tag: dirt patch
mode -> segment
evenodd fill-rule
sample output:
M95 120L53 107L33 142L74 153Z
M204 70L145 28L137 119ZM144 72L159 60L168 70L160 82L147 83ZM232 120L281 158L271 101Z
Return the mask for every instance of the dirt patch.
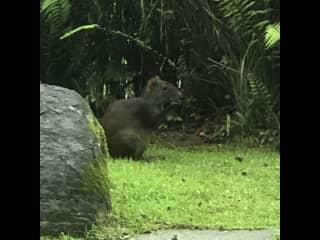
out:
M152 143L161 145L169 147L184 147L200 145L207 144L206 139L202 137L195 134L186 133L174 132L159 132L161 133L154 134L152 139Z

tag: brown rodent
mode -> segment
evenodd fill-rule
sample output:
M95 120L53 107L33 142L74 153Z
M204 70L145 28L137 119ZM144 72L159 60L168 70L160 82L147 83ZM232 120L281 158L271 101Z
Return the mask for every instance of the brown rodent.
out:
M105 131L109 152L112 157L128 157L134 159L142 159L145 151L151 139L152 130L154 130L161 122L172 105L181 103L182 94L173 84L163 81L157 76L156 76L148 80L147 85L142 95L143 96L119 100L112 103L109 106L103 117L103 127Z

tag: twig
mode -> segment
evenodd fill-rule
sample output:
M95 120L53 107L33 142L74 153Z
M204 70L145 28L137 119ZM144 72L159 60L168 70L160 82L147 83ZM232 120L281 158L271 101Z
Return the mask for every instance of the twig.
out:
M239 73L239 71L235 69L224 64L210 58L208 58L208 60L222 67L226 67L225 68L236 73Z

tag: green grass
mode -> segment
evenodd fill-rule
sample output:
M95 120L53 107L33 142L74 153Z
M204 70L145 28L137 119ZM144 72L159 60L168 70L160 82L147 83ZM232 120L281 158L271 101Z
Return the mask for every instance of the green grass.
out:
M148 151L149 155L164 155L167 159L150 162L138 162L118 159L109 161L109 176L112 183L111 190L113 212L111 218L111 227L98 226L93 229L89 235L100 236L116 236L126 234L131 235L161 228L192 228L229 229L250 229L273 228L279 229L280 221L280 201L279 184L280 166L279 153L264 149L246 149L234 147L201 147L191 150L186 148L182 149L171 149L153 146ZM236 157L241 158L241 162Z

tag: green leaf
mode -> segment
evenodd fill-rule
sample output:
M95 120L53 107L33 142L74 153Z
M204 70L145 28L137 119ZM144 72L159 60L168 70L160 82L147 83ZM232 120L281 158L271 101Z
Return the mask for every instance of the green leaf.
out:
M272 47L273 46L278 42L280 41L280 23L276 23L278 24L273 24L269 25L266 27L265 36L265 44L267 48L267 49Z
M42 0L40 4L40 14L43 14L47 21L51 26L53 29L62 30L63 26L67 21L69 19L71 10L71 5L69 0Z
M67 38L76 33L83 30L91 29L100 28L100 26L96 24L93 24L89 25L84 25L76 28L66 33L62 36L61 35L60 40L65 39L63 38Z

